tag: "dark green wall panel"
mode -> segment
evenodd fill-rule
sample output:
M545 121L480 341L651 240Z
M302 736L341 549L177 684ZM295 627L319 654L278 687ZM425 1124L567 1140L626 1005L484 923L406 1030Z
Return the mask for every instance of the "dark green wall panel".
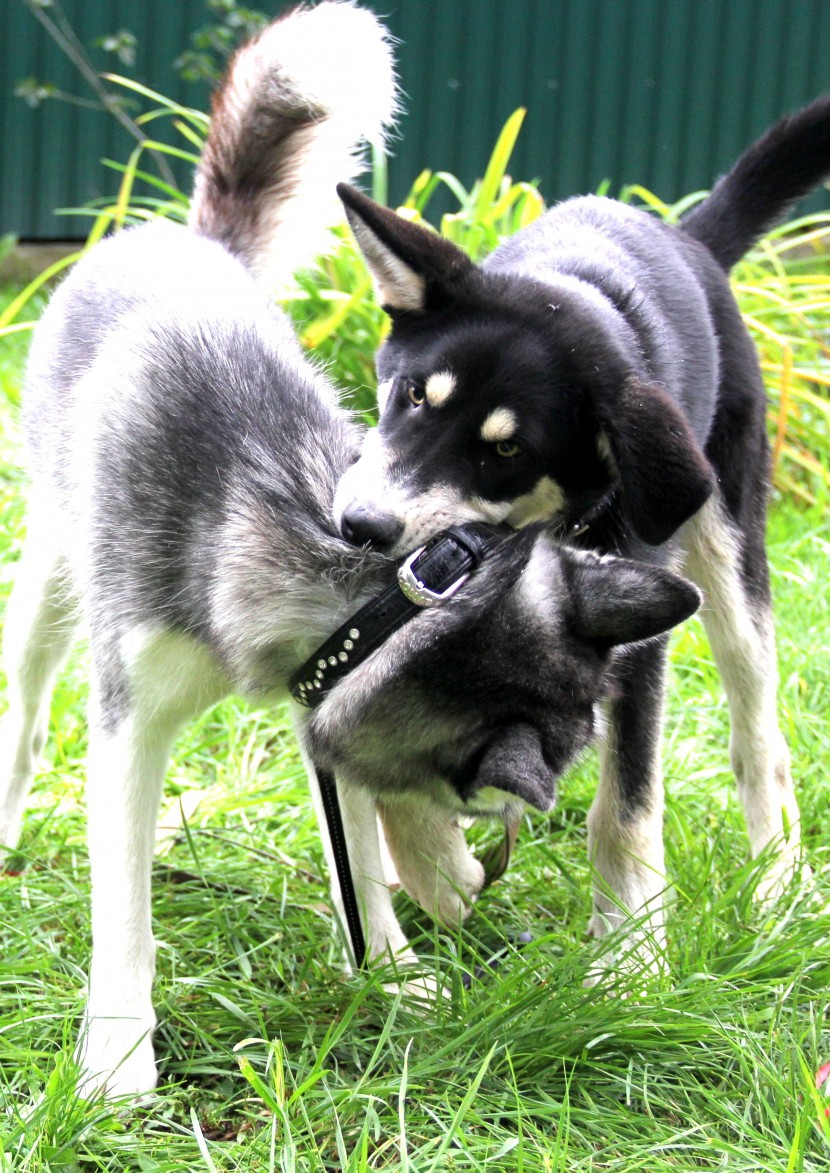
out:
M0 232L13 232L24 238L84 237L88 221L56 216L53 209L80 205L96 197L112 195L118 188L118 175L100 165L102 157L125 163L135 142L106 112L51 99L33 109L13 94L16 84L30 76L55 84L59 90L89 100L95 96L20 0L0 0ZM130 74L149 86L186 103L204 105L209 97L205 88L183 82L172 68L172 62L186 44L189 31L209 22L203 0L62 0L61 6L97 69ZM110 55L90 45L97 37L127 27L139 41L136 69L129 71ZM167 140L182 142L168 132Z
M401 40L398 60L408 106L390 169L392 198L400 200L422 167L453 171L468 186L481 172L502 124L519 104L530 110L511 167L516 178L538 178L548 200L595 189L606 179L614 192L627 182L640 182L669 201L711 183L749 140L777 116L830 87L830 0L385 0L372 3ZM12 95L16 82L32 74L55 82L63 89L82 93L82 84L19 0L0 0L0 230L30 237L83 236L82 223L55 218L53 209L114 192L118 179L99 165L102 156L125 160L132 143L108 116L49 101L34 111ZM149 85L188 103L204 106L206 92L177 78L171 65L191 30L211 20L201 0L63 0L64 9L84 42L124 26L139 37L138 76ZM261 0L259 7L277 13L283 5ZM95 62L113 68L100 51Z
M392 28L405 40L400 59L410 112L402 125L404 139L393 174L397 196L421 165L455 171L467 185L478 174L502 124L518 104L529 109L513 163L514 176L539 178L549 200L595 189L606 179L614 192L627 182L640 182L670 201L703 186L728 166L744 145L776 117L830 87L830 4L825 0L520 0L500 4L490 0L393 0L389 7Z

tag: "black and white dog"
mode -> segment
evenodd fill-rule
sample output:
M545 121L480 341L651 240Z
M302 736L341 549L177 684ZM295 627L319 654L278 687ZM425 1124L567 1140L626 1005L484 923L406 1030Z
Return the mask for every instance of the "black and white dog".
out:
M332 1L288 15L239 52L214 103L211 132L197 176L189 227L157 222L120 233L91 251L54 296L35 334L27 377L24 417L33 477L26 543L4 626L9 699L0 748L0 843L13 847L46 726L51 683L80 622L88 628L92 668L88 800L93 936L89 999L79 1045L84 1087L134 1094L152 1089L157 1077L152 1043L154 950L149 896L154 824L170 748L179 725L233 690L257 699L279 698L313 651L365 604L397 581L393 562L342 539L331 514L335 487L358 452L362 432L339 405L333 388L300 350L289 321L259 284L317 247L326 193L335 205L334 182L355 175L353 147L362 137L378 134L394 108L393 66L382 27L368 11ZM336 776L369 954L411 957L392 907L380 853L377 810L391 811L391 851L406 888L429 909L452 921L464 913L482 885L482 865L465 850L462 815L508 815L523 800L550 807L559 773L589 739L616 645L656 636L689 615L700 603L697 589L668 571L559 548L550 532L540 527L507 536L443 605L421 609L311 708L297 707L298 731L307 756ZM352 657L363 633L351 625L333 664ZM296 687L312 692L329 667L324 659Z
M754 855L773 844L778 853L760 885L772 895L800 868L799 821L787 750L776 719L776 665L764 539L768 470L764 391L756 355L730 290L727 272L757 238L830 171L830 96L771 127L677 228L611 199L591 197L566 200L503 244L479 267L454 245L344 185L339 192L392 326L378 357L380 422L338 487L335 512L342 533L353 543L396 554L451 523L476 519L522 526L538 518L558 522L561 536L582 548L619 554L653 565L681 565L704 593L706 629L726 687L732 721L731 755ZM664 670L663 642L633 648L620 660L603 748L599 789L589 817L590 848L598 879L591 930L600 936L628 910L648 913L659 938L664 878L659 750Z

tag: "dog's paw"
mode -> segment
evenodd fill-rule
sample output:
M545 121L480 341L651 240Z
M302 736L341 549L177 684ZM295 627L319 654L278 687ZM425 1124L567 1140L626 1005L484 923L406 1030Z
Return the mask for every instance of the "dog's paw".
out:
M154 1016L130 1017L87 1013L80 1035L76 1052L76 1060L80 1069L78 1084L79 1094L86 1099L103 1093L108 1097L128 1097L139 1102L149 1098L157 1083L157 1072L151 1034L155 1025Z
M426 1012L437 1003L439 999L449 997L450 993L434 975L424 971L424 963L402 937L403 944L394 949L388 941L385 949L370 950L370 959L376 963L391 962L396 971L396 980L382 983L384 992L393 996L403 994L410 1008L420 1012Z
M437 920L450 928L454 928L469 915L485 883L485 872L481 862L467 850L434 861L426 861L422 870L409 872L405 877L401 877L405 890L420 906Z
M800 888L806 891L812 887L813 875L811 867L804 861L799 844L792 849L787 849L771 856L768 866L760 873L754 895L756 902L763 906L772 905L787 893L796 891Z
M19 843L29 786L30 776L9 766L2 744L2 731L0 731L0 870L9 855L13 853Z
M660 920L632 920L630 927L626 928L626 920L617 912L611 916L596 910L588 923L587 935L596 940L603 940L613 933L612 944L592 959L588 972L583 982L583 987L611 986L620 978L627 985L641 981L647 985L668 973L665 933Z
M399 983L385 983L384 990L388 993L394 995L403 993L409 1008L417 1013L427 1013L438 1003L443 999L451 999L451 991L432 974L421 974Z

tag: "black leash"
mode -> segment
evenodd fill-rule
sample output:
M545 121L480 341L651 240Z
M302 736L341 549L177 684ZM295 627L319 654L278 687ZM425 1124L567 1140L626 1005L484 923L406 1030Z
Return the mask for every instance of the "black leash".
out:
M475 523L450 528L407 557L398 569L396 582L358 611L329 638L291 677L289 689L294 699L305 708L317 707L333 687L383 643L388 636L425 608L440 605L452 597L482 560L511 531ZM355 964L360 969L367 963L366 944L354 883L334 774L313 762L318 782Z
M332 634L290 678L289 687L292 697L305 708L316 708L333 687L383 643L395 631L423 610L446 602L464 583L482 559L512 531L480 523L473 523L446 530L408 556L399 566L396 581L362 608Z
M316 773L339 885L347 929L351 943L354 963L357 969L363 968L367 961L365 939L353 879L335 779L329 771L316 769Z

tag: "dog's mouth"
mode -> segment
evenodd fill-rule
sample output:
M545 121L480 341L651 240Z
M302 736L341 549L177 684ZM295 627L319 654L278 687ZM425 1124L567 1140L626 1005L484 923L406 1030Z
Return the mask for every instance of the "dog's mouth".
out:
M554 526L558 537L563 540L581 536L612 508L615 490L606 486L571 497L550 477L541 477L531 492L521 496L494 500L464 494L459 486L444 481L406 493L400 484L390 482L374 489L370 496L349 492L348 472L339 486L335 503L334 520L343 538L352 545L370 548L391 558L399 558L428 541L437 533L453 525L480 522L495 525L506 524L518 530L537 521Z
M389 557L402 557L451 526L480 522L495 525L505 522L516 505L514 500L491 501L468 492L449 475L422 475L383 447L374 428L366 437L360 458L342 476L334 496L333 521L342 537L352 545L368 547Z
M351 544L370 548L391 558L401 558L429 541L442 531L454 526L476 523L499 525L506 521L510 524L511 502L488 502L476 499L467 500L455 491L440 486L403 503L399 508L391 509L383 505L355 500L334 517L343 538ZM388 498L395 494L391 489Z

